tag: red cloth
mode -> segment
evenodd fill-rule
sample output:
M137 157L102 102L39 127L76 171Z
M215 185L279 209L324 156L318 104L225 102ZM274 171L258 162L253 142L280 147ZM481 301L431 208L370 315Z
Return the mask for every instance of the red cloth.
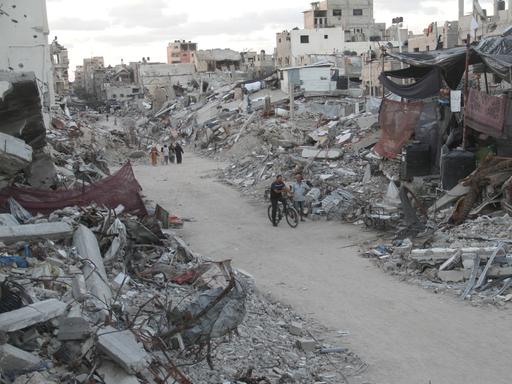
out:
M379 113L379 124L382 131L382 136L380 140L374 148L375 153L387 158L396 158L401 152L402 148L405 144L412 136L418 123L423 107L423 102L402 102L384 99Z
M477 131L491 136L497 138L503 138L505 135L505 123L507 110L507 98L504 96L497 96L489 95L474 88L470 89L467 106L464 110L466 114L467 122L469 127Z
M93 203L113 209L121 204L125 207L125 211L141 217L146 216L147 212L139 192L143 190L135 177L130 162L127 162L119 171L112 175L84 188L67 190L41 190L30 187L20 186L9 187L0 191L0 205L7 208L7 200L11 197L27 210L34 215L38 213L47 214L59 209L72 206L86 206Z

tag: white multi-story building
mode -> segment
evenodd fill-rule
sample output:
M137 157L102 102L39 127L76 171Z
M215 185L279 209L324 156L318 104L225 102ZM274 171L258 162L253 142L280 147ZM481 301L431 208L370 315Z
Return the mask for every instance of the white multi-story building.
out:
M312 3L312 8L304 12L304 29L310 29L333 28L342 28L344 31L344 41L349 42L374 40L375 41L380 40L384 37L385 27L385 23L375 23L374 16L374 7L373 0L324 0L326 1Z

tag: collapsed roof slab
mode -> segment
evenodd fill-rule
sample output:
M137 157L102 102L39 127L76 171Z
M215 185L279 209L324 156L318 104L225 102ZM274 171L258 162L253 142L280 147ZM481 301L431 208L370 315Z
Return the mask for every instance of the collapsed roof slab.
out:
M23 140L34 149L42 148L46 143L46 129L42 109L42 105L36 78L34 73L30 72L12 72L0 71L0 132L10 135Z

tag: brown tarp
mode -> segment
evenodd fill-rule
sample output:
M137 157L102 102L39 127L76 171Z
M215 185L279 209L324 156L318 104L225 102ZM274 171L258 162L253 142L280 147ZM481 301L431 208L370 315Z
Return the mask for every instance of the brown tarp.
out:
M505 118L507 111L507 99L503 96L495 96L489 95L476 89L470 89L467 107L465 109L467 123L469 127L477 131L491 136L497 138L502 138L506 135L504 133L505 123Z
M401 149L412 136L419 121L423 106L423 102L402 102L384 99L381 105L379 116L379 124L382 131L382 136L380 140L374 148L375 153L387 158L395 158L401 153Z
M142 217L147 214L143 201L139 193L142 189L135 177L130 163L128 162L116 173L91 185L78 189L59 190L55 191L51 190L41 190L23 186L15 186L6 188L0 191L0 207L8 207L7 200L11 197L15 199L18 203L31 213L35 215L38 213L47 214L62 208L75 206L86 206L93 203L113 209L120 205L124 206L126 211Z

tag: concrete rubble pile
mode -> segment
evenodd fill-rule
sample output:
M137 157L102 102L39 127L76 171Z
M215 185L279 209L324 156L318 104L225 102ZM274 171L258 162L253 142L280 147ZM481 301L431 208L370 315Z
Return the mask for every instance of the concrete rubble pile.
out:
M358 373L365 365L346 349L318 339L326 330L316 332L316 340L308 334L309 324L278 304L273 304L256 292L251 277L232 268L229 262L212 262L199 257L179 238L171 234L164 235L155 219L148 217L142 219L123 212L123 206L110 210L93 205L85 208L70 207L52 213L47 217L23 220L10 214L1 214L0 220L0 371L2 382L9 383L193 383L236 382L243 383L312 382L316 380L336 384L345 375Z
M221 176L228 183L257 198L261 198L275 176L282 173L290 182L296 173L301 172L314 189L309 197L309 213L314 220L323 217L353 222L363 218L365 207L369 201L381 200L390 180L398 174L397 163L383 160L370 150L380 137L376 113L355 112L360 109L360 100L348 98L330 101L325 98L304 98L299 96L295 101L295 117L290 119L289 97L279 90L265 89L246 96L237 85L228 85L215 90L196 103L186 103L182 100L166 105L145 124L142 135L152 135L155 139L147 140L162 143L185 137L190 142L204 155L230 162ZM139 156L139 152L134 152L133 157ZM176 127L169 131L168 126ZM248 98L250 106L246 109Z
M401 194L400 208L405 212L411 226L416 224L418 230L414 231L412 237L408 238L399 232L391 243L385 243L367 251L366 256L375 258L382 267L386 270L422 284L437 291L449 291L475 303L491 303L502 305L512 300L512 258L510 232L512 228L510 184L512 177L512 170L509 159L490 156L483 160L475 171L450 191L433 199L427 191L416 190L416 200L413 204ZM422 203L429 200L433 203L429 209L423 208Z
M66 99L59 107L54 107L50 113L41 109L41 101L36 79L32 73L20 73L0 72L0 138L4 144L0 152L0 184L2 188L15 183L41 189L70 188L84 187L109 175L105 150L111 149L124 144L124 140L111 134L108 129L97 125L93 113L79 113L75 108L68 108Z

